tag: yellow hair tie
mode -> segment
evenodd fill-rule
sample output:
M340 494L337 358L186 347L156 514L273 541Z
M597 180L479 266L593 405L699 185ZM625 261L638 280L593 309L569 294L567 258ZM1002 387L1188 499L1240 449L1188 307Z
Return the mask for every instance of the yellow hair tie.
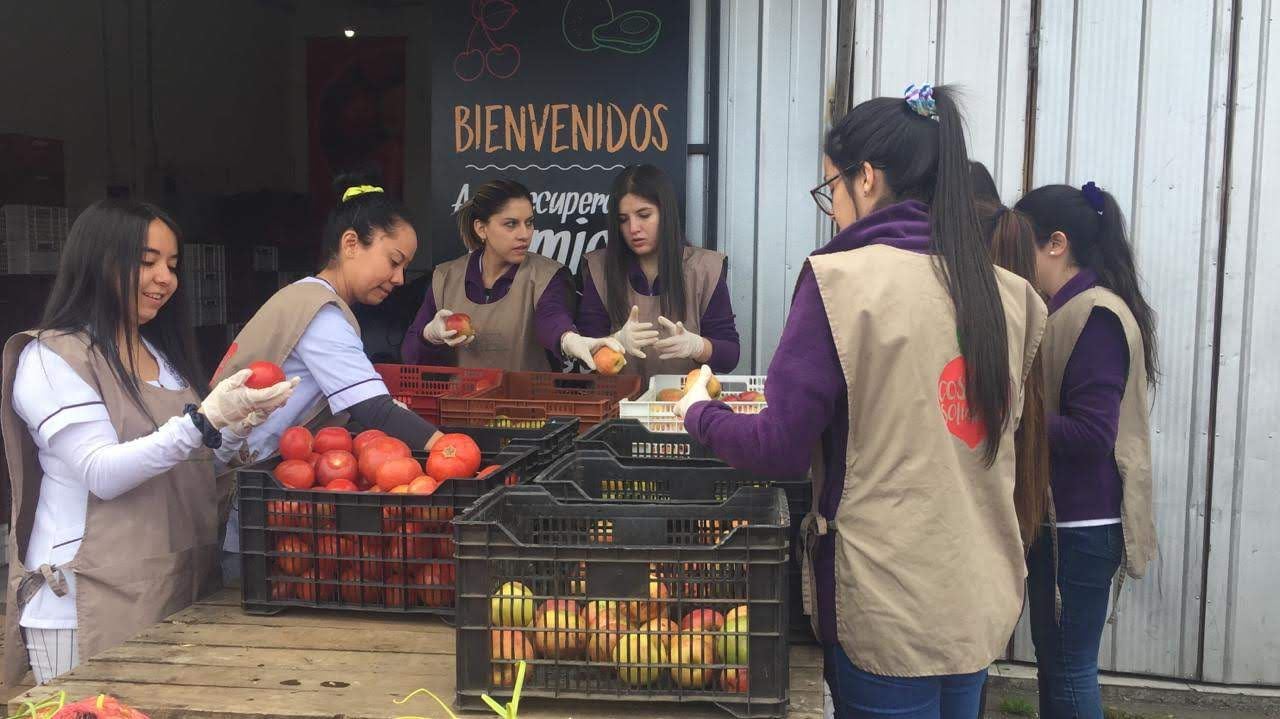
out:
M383 188L370 185L361 185L351 187L345 191L342 197L343 203L353 197L368 193L380 193L384 192Z

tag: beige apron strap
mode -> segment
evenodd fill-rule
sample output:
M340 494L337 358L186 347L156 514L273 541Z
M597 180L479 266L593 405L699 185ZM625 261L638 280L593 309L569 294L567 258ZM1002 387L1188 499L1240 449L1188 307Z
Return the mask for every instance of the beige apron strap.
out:
M62 567L45 563L41 565L37 570L24 572L17 590L17 606L20 614L42 586L47 585L57 597L67 596L68 587Z
M801 521L799 535L801 545L798 559L801 563L803 612L810 618L811 627L816 637L822 642L822 637L817 609L818 586L815 566L817 549L820 539L834 529L820 512L819 507L825 476L825 464L823 460L821 443L813 449L811 465L811 478L812 494L810 510Z

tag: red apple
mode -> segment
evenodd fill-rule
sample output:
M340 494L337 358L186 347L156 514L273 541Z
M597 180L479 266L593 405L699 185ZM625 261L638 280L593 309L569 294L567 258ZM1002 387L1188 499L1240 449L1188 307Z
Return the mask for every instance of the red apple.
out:
M475 331L471 323L471 319L469 315L464 313L454 313L445 319L445 329L456 331L455 339L458 337L471 337L475 335Z

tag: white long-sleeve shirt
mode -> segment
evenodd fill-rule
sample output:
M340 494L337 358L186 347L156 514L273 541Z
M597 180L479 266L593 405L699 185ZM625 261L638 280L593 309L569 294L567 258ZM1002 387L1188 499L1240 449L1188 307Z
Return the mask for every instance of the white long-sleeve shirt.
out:
M83 538L89 493L103 500L115 499L186 459L203 444L201 433L186 415L170 418L151 434L121 443L100 396L62 358L39 342L30 342L21 353L15 377L13 405L34 439L43 475L27 554L22 560L28 569L69 562L75 555ZM23 627L43 629L75 629L75 576L66 572L69 593L59 598L46 586L35 595L25 609L20 622ZM144 343L160 365L159 379L151 384L174 391L186 385L169 363L153 346ZM236 454L244 440L224 429L223 446L215 454L220 464Z

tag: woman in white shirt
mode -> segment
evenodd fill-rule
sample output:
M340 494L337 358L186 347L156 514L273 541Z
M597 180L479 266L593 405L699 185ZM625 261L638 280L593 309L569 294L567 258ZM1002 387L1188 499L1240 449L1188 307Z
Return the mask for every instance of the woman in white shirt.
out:
M249 431L289 398L296 379L258 390L244 387L247 371L226 379L201 400L197 392L203 384L177 271L180 247L178 226L158 208L135 202L109 200L93 204L78 217L68 236L56 281L38 329L11 337L4 351L3 426L12 497L4 682L11 687L24 674L28 658L39 684L71 669L84 657L106 649L193 600L217 574L218 493L210 448L221 458L233 455Z

